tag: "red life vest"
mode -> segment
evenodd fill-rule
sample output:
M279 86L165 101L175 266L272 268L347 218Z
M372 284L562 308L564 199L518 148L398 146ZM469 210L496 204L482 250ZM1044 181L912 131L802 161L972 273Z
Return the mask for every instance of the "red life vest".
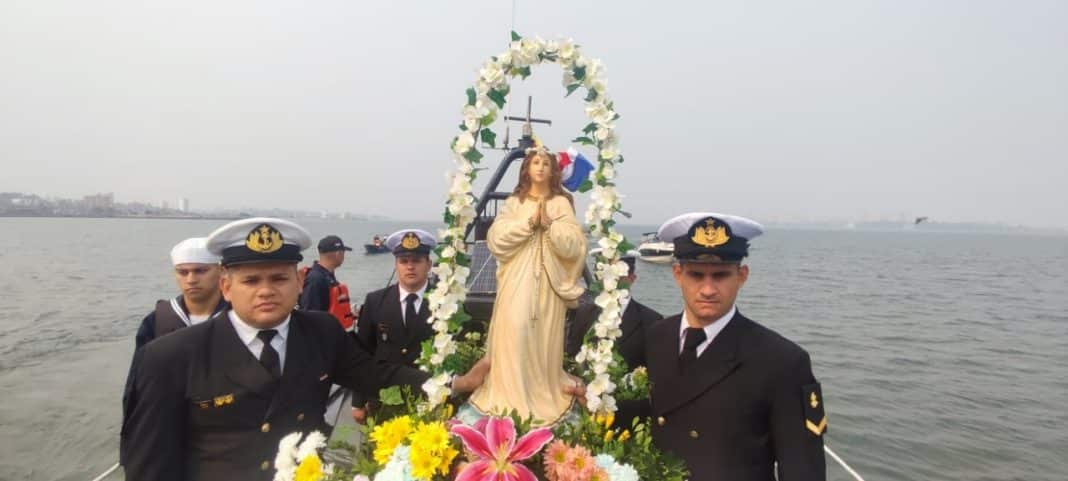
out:
M346 331L353 330L355 317L352 311L348 289L346 285L336 281L330 286L328 312L335 317ZM306 278L312 267L305 266L301 268L302 275Z
M331 286L330 291L329 311L334 317L338 319L342 326L347 331L353 330L354 318L350 302L349 293L347 286L339 282Z

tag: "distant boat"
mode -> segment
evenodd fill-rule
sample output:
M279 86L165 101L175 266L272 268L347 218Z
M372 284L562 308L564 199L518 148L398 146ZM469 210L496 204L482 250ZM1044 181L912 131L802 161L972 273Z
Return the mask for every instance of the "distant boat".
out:
M923 217L916 217L913 225L917 225L927 221L929 217L925 216L921 216Z
M672 262L674 247L673 243L665 242L656 237L656 232L643 233L642 241L638 248L639 258L644 261L659 264L667 264Z
M385 236L377 235L373 238L371 243L364 244L366 254L378 254L387 253L391 251L386 245L384 239Z

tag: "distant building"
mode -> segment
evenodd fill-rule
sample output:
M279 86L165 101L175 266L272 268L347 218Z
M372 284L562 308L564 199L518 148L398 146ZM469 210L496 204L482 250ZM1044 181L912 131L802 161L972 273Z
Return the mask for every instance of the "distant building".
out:
M85 207L91 210L101 209L102 210L108 210L114 207L114 193L102 193L100 194L84 196L82 202Z
M178 201L178 210L185 213L189 212L189 202L187 198L180 198Z
M169 209L169 205L168 201L163 200L161 203L162 210L167 210Z

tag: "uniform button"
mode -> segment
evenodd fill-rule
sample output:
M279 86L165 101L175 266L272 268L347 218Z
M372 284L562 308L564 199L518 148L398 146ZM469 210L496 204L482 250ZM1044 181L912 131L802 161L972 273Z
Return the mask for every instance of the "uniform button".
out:
M402 348L400 352L401 352L402 355L406 355L408 351L407 350L406 348Z
M691 438L696 439L700 438L699 437L699 435L698 431L695 430L691 430L689 434Z
M268 423L264 423L261 427L261 432L266 433L268 433L270 430L270 424Z
M298 422L303 421L305 417L306 416L302 413L299 413L297 417Z
M666 422L665 418L662 416L661 416L657 418L657 422L659 426L664 426Z
M270 465L270 463L266 460L262 462L260 467L262 471L266 471L269 469Z

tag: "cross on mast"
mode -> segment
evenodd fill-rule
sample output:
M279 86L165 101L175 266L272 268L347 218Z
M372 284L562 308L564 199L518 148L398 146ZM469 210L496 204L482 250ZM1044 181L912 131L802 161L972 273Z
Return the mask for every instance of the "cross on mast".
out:
M545 124L551 126L552 121L548 119L540 119L532 117L532 97L528 95L528 102L526 116L524 117L505 116L504 118L506 122L511 121L523 122L523 129L522 133L523 137L520 141L521 145L525 139L532 144L532 123L536 123ZM508 135L509 131L506 126L506 130L504 144L504 149L508 150Z

